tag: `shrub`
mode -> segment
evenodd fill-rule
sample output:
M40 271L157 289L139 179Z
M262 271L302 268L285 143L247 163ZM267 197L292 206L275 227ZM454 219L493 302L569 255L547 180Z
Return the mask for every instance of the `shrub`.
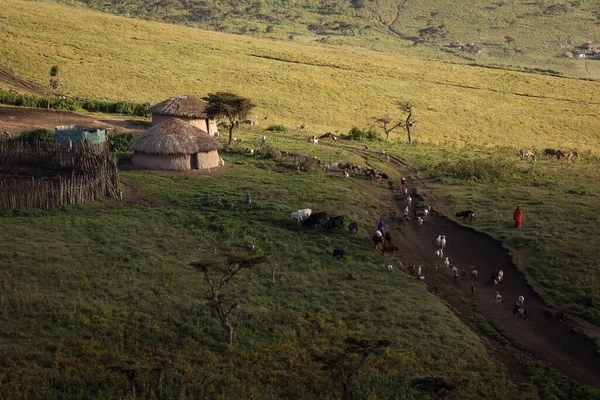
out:
M287 128L283 125L279 124L275 125L271 125L266 128L266 131L278 132L282 133L286 133L288 132Z
M349 132L348 136L346 138L350 140L363 141L370 141L381 140L381 137L379 133L375 131L366 129L362 129L357 127L353 127Z
M109 136L108 139L110 151L119 153L123 152L127 152L130 144L135 137L135 134L131 132L125 132L116 134Z
M514 162L515 160L499 158L474 158L472 159L462 159L454 162L446 161L439 163L433 170L433 175L438 178L448 178L462 180L469 180L483 182L490 182L507 181L516 178L523 177L527 177L534 180L538 178L538 172L535 167L524 166Z
M39 128L34 130L26 131L22 132L16 139L24 143L31 144L36 142L42 145L52 144L55 143L54 132L51 130L43 128Z

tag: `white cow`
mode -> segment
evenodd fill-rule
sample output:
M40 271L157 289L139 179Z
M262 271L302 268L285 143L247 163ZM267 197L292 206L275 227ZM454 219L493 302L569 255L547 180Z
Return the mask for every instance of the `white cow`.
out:
M296 212L292 212L291 214L291 218L296 219L299 221L302 221L304 217L305 218L306 218L310 217L311 213L311 209L303 209L301 210L297 210Z

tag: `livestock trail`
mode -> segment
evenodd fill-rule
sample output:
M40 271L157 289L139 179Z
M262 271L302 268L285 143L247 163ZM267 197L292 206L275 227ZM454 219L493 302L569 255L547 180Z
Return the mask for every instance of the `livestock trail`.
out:
M419 226L413 221L401 226L399 222L392 220L388 221L388 227L395 231L402 249L398 256L404 265L422 264L428 287L439 286L443 297L459 311L463 319L471 314L479 314L509 337L515 344L534 358L579 383L600 389L600 358L597 354L593 340L575 330L575 322L569 319L559 323L554 310L550 309L526 281L523 275L512 262L507 252L500 243L488 236L457 224L446 217L434 212L423 226ZM468 271L465 277L461 275L456 286L452 281L451 273L435 255L436 239L439 234L447 235L448 243L444 253L458 269ZM417 197L422 183L400 158L391 156L391 163L401 176L410 176L411 197ZM519 295L525 296L527 312L527 319L515 318L512 311ZM403 201L383 204L391 215L401 215L405 205ZM504 281L496 287L490 278L500 270L504 270ZM475 266L479 273L478 280L474 282L470 275L470 265ZM502 304L496 304L495 297L497 289L502 296ZM476 285L476 294L471 294L471 282ZM466 304L464 298L470 299Z

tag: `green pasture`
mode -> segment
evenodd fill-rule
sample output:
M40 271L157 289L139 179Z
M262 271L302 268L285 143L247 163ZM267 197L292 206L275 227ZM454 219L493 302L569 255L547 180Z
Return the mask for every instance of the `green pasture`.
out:
M512 398L517 393L500 366L491 361L478 339L422 284L404 272L400 263L373 251L369 236L379 216L379 196L392 196L387 187L362 179L347 180L337 174L298 173L291 164L225 153L226 167L197 176L135 171L121 171L125 200L135 192L138 205L110 200L44 212L23 212L1 217L0 280L0 398L125 398L130 395L127 375L117 369L135 369L137 398L156 398L156 367L164 367L162 398L339 398L341 390L314 358L327 353L341 351L343 338L349 337L386 339L392 343L383 353L372 356L352 385L355 398L436 398L441 394L455 398ZM209 291L203 276L188 265L190 261L224 255L229 251L248 252L253 242L258 253L269 254L268 262L239 274L227 289L227 296L240 304L233 317L235 346L229 350L223 341L223 330L206 304ZM360 223L360 233L312 231L304 232L288 213L302 207L343 215ZM331 258L333 248L344 247L348 254L342 261ZM254 206L245 205L245 191L250 190ZM358 277L356 281L347 280L348 271ZM391 262L395 268L390 274L385 266Z

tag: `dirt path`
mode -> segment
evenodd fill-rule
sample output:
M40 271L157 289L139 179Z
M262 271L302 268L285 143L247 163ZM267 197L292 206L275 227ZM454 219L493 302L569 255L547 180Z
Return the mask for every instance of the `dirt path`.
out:
M0 106L0 132L8 131L13 134L18 134L23 131L38 128L45 128L53 130L55 126L64 125L79 125L104 127L110 129L109 133L120 131L126 131L141 132L146 129L135 121L114 119L96 115L84 115L71 112L19 107L14 107Z
M448 301L463 318L475 313L482 316L533 358L582 384L600 388L600 358L593 340L575 330L576 324L568 319L559 323L555 310L551 310L527 283L522 273L515 267L506 250L495 240L468 227L462 226L434 211L423 226L418 226L415 221L403 224L401 217L406 200L384 204L394 217L386 224L397 236L402 251L397 255L404 265L422 265L428 287L438 286L441 290L441 297ZM465 269L466 277L460 272L457 285L453 283L451 273L435 255L436 239L439 234L446 235L448 244L443 254L460 270ZM392 157L392 164L399 174L409 177L409 189L414 202L419 200L419 190L422 184L416 176L398 157ZM528 316L524 319L513 317L513 309L519 295L524 296ZM505 280L496 287L490 278L503 269ZM472 280L470 272L471 264L478 270L478 280ZM496 304L496 290L502 295L502 304ZM471 294L471 282L476 286L475 295Z

